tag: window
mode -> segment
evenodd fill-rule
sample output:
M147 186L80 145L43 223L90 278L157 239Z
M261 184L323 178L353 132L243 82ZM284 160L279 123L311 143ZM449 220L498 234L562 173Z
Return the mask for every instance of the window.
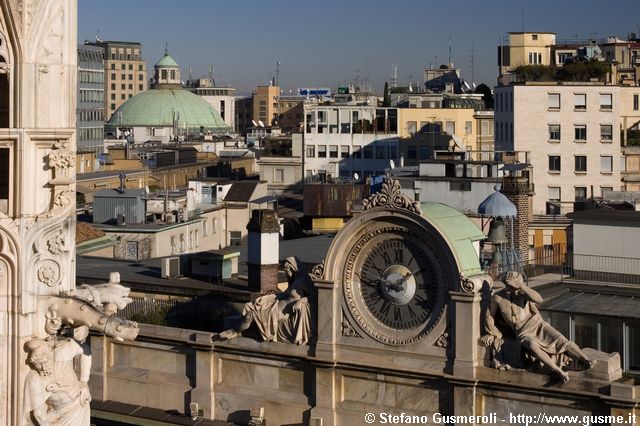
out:
M139 74L138 79L139 81L143 81L144 79L143 74Z
M578 155L574 157L575 159L575 172L578 173L586 173L587 171L587 157L585 156Z
M121 79L124 80L126 79L126 74L121 74Z
M468 135L472 133L472 122L470 121L466 121L465 124L465 134Z
M338 146L336 145L330 145L329 150L329 157L332 158L338 158Z
M371 146L365 146L364 149L364 159L372 159L373 157L373 147Z
M417 159L417 147L415 146L409 146L408 148L407 155L408 159L414 160Z
M113 102L110 106L110 108L113 112L115 109L115 105Z
M141 91L143 91L143 85L141 84L138 85L138 90Z
M575 199L576 201L585 200L587 197L587 192L586 187L575 187Z
M125 90L126 89L126 85L125 84L121 84L121 90Z
M326 145L318 145L318 158L325 158L327 157L326 150Z
M131 64L129 64L128 67L129 70L133 70L133 65Z
M536 41L537 39L538 41L538 35L536 34L532 34L532 40Z
M560 187L549 187L548 190L548 197L549 201L558 202L562 201L561 200L561 191Z
M308 145L306 148L306 154L307 158L314 158L315 156L315 146L313 145Z
M416 130L417 122L415 121L408 121L407 124L407 131L410 135L414 135L415 134L417 129Z
M116 100L116 95L117 94L113 93L111 95L111 100Z
M600 109L603 110L611 110L612 108L612 94L600 94Z
M634 94L633 97L633 109L634 111L638 111L640 108L640 95L636 94Z
M241 242L241 232L239 231L230 231L229 233L230 241L230 245L233 246L239 246Z
M601 195L604 197L607 192L609 192L613 191L613 187L606 187L602 186L601 188L600 186L601 191Z
M274 170L274 174L273 179L274 183L283 183L284 181L284 169L282 168L275 168Z
M640 370L640 322L629 322L627 327L629 352L627 359L625 363L628 366L628 370Z
M419 148L419 156L420 160L425 160L429 158L429 148L430 147L421 145Z
M340 150L341 148L341 150L340 154L341 158L349 158L350 150L348 145L341 145Z
M575 141L586 141L587 139L587 126L585 125L575 125L574 130L575 128Z
M121 98L122 100L126 99L126 95L125 94L121 94Z
M601 141L611 142L613 138L613 130L612 125L601 125L600 128L601 132L601 136L600 137Z
M580 347L598 348L597 337L597 319L593 317L584 315L575 315L575 342Z
M548 108L554 110L559 110L560 108L560 94L558 93L549 93L548 96Z
M445 132L450 135L454 135L455 133L455 122L451 121L447 121L445 124Z
M614 171L612 170L613 164L613 157L611 156L604 156L604 155L600 157L601 159L601 173L611 173Z
M559 141L561 138L561 126L556 124L550 124L548 125L549 135L549 140L554 141Z
M125 64L121 64L121 70L125 70L126 68Z
M561 170L561 157L559 156L551 155L547 158L549 158L549 172L552 173L559 173Z
M396 159L397 156L396 151L397 151L395 146L387 146L387 158L392 159Z
M116 75L115 73L111 73L111 80L115 80L116 79Z
M574 109L577 110L585 110L587 109L586 102L586 94L574 94Z
M10 164L10 150L7 148L0 148L0 212L8 215L9 209L9 193L11 185Z

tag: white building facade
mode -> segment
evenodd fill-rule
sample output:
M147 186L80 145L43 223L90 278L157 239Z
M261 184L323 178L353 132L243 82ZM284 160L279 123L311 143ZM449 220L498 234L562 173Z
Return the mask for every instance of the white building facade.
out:
M351 179L356 174L362 179L368 176L384 173L385 169L389 168L391 159L399 165L399 141L397 108L376 108L372 106L332 105L330 106L315 106L306 111L304 126L304 160L303 165L305 178L323 178L327 177Z
M626 87L587 83L569 84L546 83L495 87L495 140L496 150L516 151L529 151L535 189L533 200L533 214L564 213L574 210L572 202L594 196L599 198L605 190L617 190L621 189L622 154L620 146L620 127L621 91L631 89ZM554 210L549 204L561 207L561 211Z

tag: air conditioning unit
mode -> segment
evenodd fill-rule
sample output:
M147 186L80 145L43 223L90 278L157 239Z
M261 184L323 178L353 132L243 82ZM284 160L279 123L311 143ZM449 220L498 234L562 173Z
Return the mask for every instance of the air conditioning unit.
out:
M176 277L180 276L180 257L169 257L162 259L161 272L161 277L167 279Z

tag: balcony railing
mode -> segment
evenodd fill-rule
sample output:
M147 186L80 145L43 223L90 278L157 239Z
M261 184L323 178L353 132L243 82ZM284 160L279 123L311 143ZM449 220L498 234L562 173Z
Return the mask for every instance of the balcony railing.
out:
M621 283L640 285L640 258L622 257L591 255L579 254L567 255L564 271L573 278L582 280Z

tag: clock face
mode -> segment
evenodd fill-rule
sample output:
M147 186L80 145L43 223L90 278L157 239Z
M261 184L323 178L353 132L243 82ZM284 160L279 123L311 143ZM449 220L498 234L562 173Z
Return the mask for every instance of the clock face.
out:
M382 226L369 231L359 238L348 255L344 275L344 285L345 299L353 317L365 332L378 341L389 344L402 345L414 343L425 337L440 320L445 307L446 281L449 277L446 263L432 243L428 239L402 226Z
M432 301L434 297L433 290L437 286L430 261L424 250L419 247L411 240L395 239L385 239L371 249L365 257L359 274L360 288L363 299L369 312L383 324L391 328L401 330L415 328L425 323L429 316L433 307Z

